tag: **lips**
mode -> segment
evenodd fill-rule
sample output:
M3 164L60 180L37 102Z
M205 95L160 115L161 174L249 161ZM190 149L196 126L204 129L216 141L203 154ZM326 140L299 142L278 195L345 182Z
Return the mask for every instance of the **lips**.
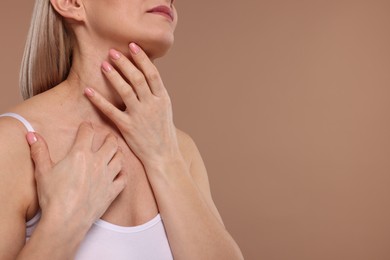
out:
M161 6L154 7L154 8L146 12L150 13L159 14L164 16L168 18L172 21L174 20L174 14L172 9L166 6L161 5Z

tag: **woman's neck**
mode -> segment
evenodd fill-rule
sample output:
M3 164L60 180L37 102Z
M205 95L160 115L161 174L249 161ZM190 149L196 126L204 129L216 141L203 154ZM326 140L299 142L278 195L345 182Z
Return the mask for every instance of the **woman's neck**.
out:
M121 98L105 77L101 70L101 65L104 60L109 61L108 53L109 49L107 47L105 51L91 50L87 52L75 52L72 62L72 67L68 77L65 81L56 87L58 95L62 98L62 105L64 109L74 111L70 113L84 121L89 121L96 124L104 124L111 123L87 98L84 93L85 88L90 87L99 93L118 109L123 110L126 108Z

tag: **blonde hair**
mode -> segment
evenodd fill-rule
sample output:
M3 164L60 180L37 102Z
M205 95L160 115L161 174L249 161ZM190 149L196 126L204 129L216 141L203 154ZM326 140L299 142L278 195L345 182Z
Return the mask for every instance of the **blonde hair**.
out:
M31 23L27 39L21 66L19 83L21 92L24 100L50 89L65 80L69 73L71 65L72 53L72 32L67 28L63 18L53 8L49 0L36 0Z

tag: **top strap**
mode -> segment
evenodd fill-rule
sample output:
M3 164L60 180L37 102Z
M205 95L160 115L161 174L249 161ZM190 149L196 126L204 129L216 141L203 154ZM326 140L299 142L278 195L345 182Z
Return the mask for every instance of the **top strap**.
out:
M35 131L31 124L24 118L20 115L15 113L3 113L5 114L1 114L0 117L12 117L16 119L22 123L23 123L23 124L29 132L35 132Z

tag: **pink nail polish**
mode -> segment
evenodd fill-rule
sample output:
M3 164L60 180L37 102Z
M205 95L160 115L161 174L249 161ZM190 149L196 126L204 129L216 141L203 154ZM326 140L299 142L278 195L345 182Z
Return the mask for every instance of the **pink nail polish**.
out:
M105 72L111 72L113 68L112 67L109 63L105 61L104 63L103 61L102 67Z
M37 142L37 138L34 133L35 132L28 132L26 136L27 138L28 143L31 145Z
M95 94L94 90L91 88L86 88L84 91L85 94L89 97L93 97Z
M131 49L132 53L136 55L137 54L140 52L140 48L137 44L133 43L130 43L129 48L130 46L130 51Z
M115 50L111 49L109 52L110 57L114 60L118 60L121 56L119 52Z

